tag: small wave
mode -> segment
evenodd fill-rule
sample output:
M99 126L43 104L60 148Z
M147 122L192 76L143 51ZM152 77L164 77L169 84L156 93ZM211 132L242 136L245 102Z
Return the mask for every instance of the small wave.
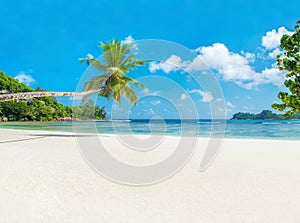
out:
M112 120L108 119L110 120L96 120L93 122L112 122Z
M123 119L119 120L115 119L116 120L110 120L113 122L131 122L131 120L121 120Z
M218 122L210 121L204 122L206 121L199 121L195 123L202 124L220 124L224 122Z

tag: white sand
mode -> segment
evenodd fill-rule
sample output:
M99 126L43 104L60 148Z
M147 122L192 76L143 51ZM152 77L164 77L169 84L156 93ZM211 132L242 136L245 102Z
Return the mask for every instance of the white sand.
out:
M167 180L151 186L141 187L135 187L120 185L109 181L93 171L84 160L77 146L76 139L69 133L61 133L38 131L28 131L0 129L0 223L7 223L20 222L33 223L71 222L86 223L98 222L105 223L163 223L172 222L207 223L262 222L279 223L300 222L300 141L288 141L237 139L225 139L220 153L212 165L204 172L198 171L202 155L207 139L200 139L199 148L190 161L178 174ZM135 156L130 152L116 152L118 148L116 140L113 135L104 135L105 143L111 147L115 156L120 156L129 162L136 163L151 162L146 158ZM162 159L166 154L153 151L151 160ZM176 142L176 138L168 137L169 143Z

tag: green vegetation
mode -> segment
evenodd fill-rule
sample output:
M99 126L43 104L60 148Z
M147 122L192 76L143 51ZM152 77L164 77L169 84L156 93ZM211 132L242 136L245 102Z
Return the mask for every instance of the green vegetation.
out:
M135 58L133 50L134 48L132 44L125 44L115 39L106 43L100 43L99 45L104 52L104 57L105 63L101 63L100 61L94 59L91 55L87 58L83 58L79 61L82 63L90 64L99 70L105 72L105 74L95 77L89 81L85 84L84 91L99 90L99 95L108 99L113 99L120 103L121 100L121 96L124 96L130 103L135 104L137 100L137 97L135 93L130 87L131 82L136 87L143 87L143 85L139 84L136 80L124 75L130 71L130 70L143 65L147 62L143 60ZM84 96L84 101L88 96L88 95Z
M268 110L264 110L258 114L246 113L241 112L235 113L231 119L234 120L279 120L284 119L286 118L282 115L273 113L272 111Z
M106 113L104 107L95 106L93 102L91 101L88 102L79 107L65 106L52 97L42 97L38 99L23 100L15 101L8 101L0 103L0 119L6 119L10 121L47 121L58 120L71 119L73 110L73 118L78 119L106 119ZM36 92L35 90L23 84L11 77L7 76L4 72L0 71L0 92L8 93L27 92Z
M8 76L2 71L0 71L0 92L4 93L9 92L7 93L25 92L30 92L35 90L21 83L17 80Z
M299 24L300 26L300 21L298 21L295 27L295 32L291 35L286 34L282 36L281 40L281 44L280 46L283 50L283 54L277 56L277 65L280 70L284 70L288 72L286 75L286 79L284 85L289 89L290 93L284 92L279 92L278 97L282 102L282 104L274 103L272 107L280 111L286 111L285 116L290 117L295 115L300 112L300 29Z

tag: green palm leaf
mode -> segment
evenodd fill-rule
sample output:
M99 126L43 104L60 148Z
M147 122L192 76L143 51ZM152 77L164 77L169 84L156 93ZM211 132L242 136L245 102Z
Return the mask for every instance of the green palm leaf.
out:
M122 95L124 95L124 96L130 103L135 104L136 104L137 100L137 97L135 93L132 89L127 86L124 86L121 91Z
M134 91L130 87L131 82L136 87L145 87L135 80L129 77L124 75L130 71L138 66L143 66L146 62L140 59L136 59L133 53L133 44L125 44L115 39L106 43L101 42L99 45L104 50L104 55L105 63L101 63L94 59L90 54L89 58L84 58L80 60L100 70L105 70L106 74L100 76L96 76L85 84L84 89L86 91L91 90L95 90L99 89L99 96L102 96L108 99L113 99L117 101L117 102L121 102L121 96L123 96L131 103L135 104L137 101L137 97Z

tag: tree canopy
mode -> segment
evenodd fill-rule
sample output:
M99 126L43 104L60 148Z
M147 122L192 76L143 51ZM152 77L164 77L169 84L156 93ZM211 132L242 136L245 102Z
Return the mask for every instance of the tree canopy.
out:
M247 113L239 112L234 114L232 118L230 119L235 120L277 120L284 119L284 117L282 115L276 114L269 110L263 110L263 111L257 114Z
M289 89L289 93L287 92L279 92L278 97L281 100L282 104L276 103L271 106L280 111L285 111L285 115L289 117L293 116L300 112L300 29L299 24L300 26L300 19L294 28L295 28L295 32L291 35L286 34L282 36L280 46L284 53L277 56L277 65L279 69L287 71L286 78L284 85Z
M137 97L135 93L131 88L130 84L132 84L136 87L143 87L143 85L138 83L137 81L125 75L127 73L138 66L142 66L146 63L144 60L135 58L134 52L134 48L133 44L123 43L115 38L114 40L105 43L101 42L99 45L102 49L104 53L104 63L97 60L91 55L89 54L87 58L80 59L81 63L85 62L88 66L90 64L100 71L104 71L104 75L98 75L93 78L89 81L85 83L84 91L90 91L97 90L99 91L99 95L108 99L112 99L118 102L121 102L121 96L124 96L130 103L135 104L137 100ZM88 94L82 98L85 100L88 98Z
M106 112L104 107L95 106L93 102L91 101L83 105L78 107L72 106L65 106L52 97L43 97L26 100L0 102L0 119L5 117L10 121L46 121L59 120L65 117L80 119L102 119L106 118ZM4 72L0 71L0 93L7 93L30 92L37 92L32 88L27 86L21 83L17 80L11 77L7 76Z
M29 92L34 91L34 89L25 85L21 83L17 80L13 78L8 76L2 71L0 71L0 93L12 93L25 92Z

